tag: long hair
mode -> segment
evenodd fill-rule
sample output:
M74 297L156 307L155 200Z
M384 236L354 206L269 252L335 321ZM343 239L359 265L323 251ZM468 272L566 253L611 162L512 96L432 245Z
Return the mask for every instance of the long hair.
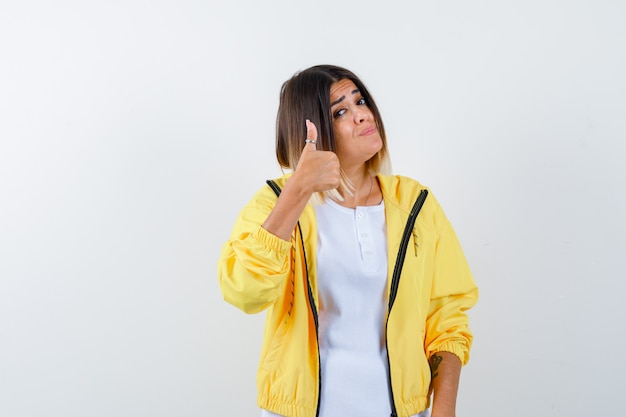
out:
M306 135L306 118L316 125L318 132L317 149L336 152L337 148L333 128L333 122L330 101L330 89L332 84L343 79L351 80L359 90L368 107L372 111L382 142L382 148L365 164L368 171L375 175L379 173L390 173L390 161L383 121L375 102L373 98L362 81L353 73L347 69L331 65L318 65L299 72L282 85L276 124L276 155L280 167L295 171L302 152ZM351 192L353 187L342 172L342 184L347 191ZM323 199L330 194L324 193Z

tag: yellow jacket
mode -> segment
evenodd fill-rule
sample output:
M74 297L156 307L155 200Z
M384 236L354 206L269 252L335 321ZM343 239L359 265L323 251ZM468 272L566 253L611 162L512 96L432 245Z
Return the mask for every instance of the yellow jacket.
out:
M311 205L306 206L299 219L300 229L296 228L289 242L274 236L261 227L275 204L276 194L267 186L259 191L240 213L229 240L223 247L218 267L219 282L225 300L247 313L256 313L267 309L265 331L257 377L259 407L290 417L317 417L320 387L317 330L317 305L316 255L317 239L315 212ZM463 364L467 363L472 339L465 312L477 302L478 292L457 238L446 216L433 196L429 194L416 221L409 244L394 303L388 315L386 335L392 393L392 405L399 417L408 417L429 407L430 368L427 360L434 352L445 351L456 354ZM388 291L404 228L410 211L423 186L408 177L378 175L384 200L388 247ZM282 189L287 179L287 175L275 181Z

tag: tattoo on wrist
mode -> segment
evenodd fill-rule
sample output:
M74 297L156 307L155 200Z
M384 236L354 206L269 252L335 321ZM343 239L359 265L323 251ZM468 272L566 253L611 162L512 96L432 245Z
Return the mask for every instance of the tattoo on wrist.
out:
M442 356L441 356L436 353L435 353L430 357L429 362L431 370L431 379L433 379L438 376L438 368L443 359Z

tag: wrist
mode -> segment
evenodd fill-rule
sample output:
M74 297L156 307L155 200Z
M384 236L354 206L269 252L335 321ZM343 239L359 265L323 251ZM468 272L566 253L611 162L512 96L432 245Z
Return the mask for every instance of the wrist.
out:
M310 183L301 178L296 170L292 175L292 176L288 178L285 184L283 191L286 191L290 194L292 194L299 200L308 202L314 192Z

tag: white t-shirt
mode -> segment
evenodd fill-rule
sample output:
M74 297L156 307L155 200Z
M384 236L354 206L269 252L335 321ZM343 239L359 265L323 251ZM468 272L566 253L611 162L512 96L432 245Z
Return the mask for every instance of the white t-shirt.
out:
M359 207L352 209L341 206L330 199L324 204L315 207L318 231L317 270L319 301L319 337L321 376L320 417L352 416L367 417L387 417L391 412L387 354L385 340L385 325L387 314L387 245L383 202L376 206ZM284 417L264 410L261 417ZM425 412L412 417L426 417L429 413Z

